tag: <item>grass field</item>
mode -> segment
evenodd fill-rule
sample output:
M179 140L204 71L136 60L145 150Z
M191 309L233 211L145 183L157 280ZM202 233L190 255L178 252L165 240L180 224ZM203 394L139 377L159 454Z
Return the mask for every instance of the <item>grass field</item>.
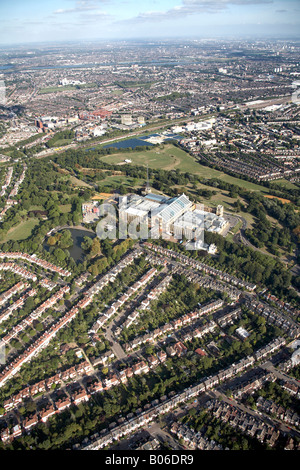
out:
M145 166L149 165L149 168L169 170L178 169L183 172L188 172L194 174L200 175L205 179L217 178L229 183L242 187L251 191L259 191L263 193L269 193L268 188L263 186L236 178L225 173L205 166L198 163L193 157L183 150L176 147L171 144L167 144L162 147L157 147L152 150L147 150L138 152L118 153L112 155L108 155L101 158L105 162L113 164L123 163L125 159L131 159L133 165L141 165Z
M84 88L93 88L97 86L97 84L95 83L86 83L82 85L76 85L56 86L50 86L45 88L41 88L38 93L40 95L45 95L48 93L59 93L63 91L74 90Z
M70 176L70 180L71 182L74 186L83 187L92 187L92 186L85 182L73 176Z
M147 150L138 152L118 153L102 157L105 162L113 164L123 163L125 159L131 159L133 164L146 166L148 163L149 168L170 170L178 168L183 171L195 172L195 171L199 170L198 166L194 159L188 154L172 145L167 145L162 148L156 148L153 150Z
M60 139L55 142L55 148L56 148L67 145L73 142L73 139Z
M230 197L228 191L223 190L214 187L201 184L197 184L197 188L202 189L210 190L211 191L215 191L217 194L214 195L209 198L205 198L204 196L201 196L201 201L202 199L203 203L208 205L212 207L216 207L220 204L224 206L224 208L230 210L230 211L234 210L234 208L233 204L239 199L242 204L247 205L245 200L241 197L235 198ZM193 193L193 189L190 189L190 192Z
M62 213L69 213L71 210L71 206L72 208L71 204L66 204L62 205L59 205L59 209L60 209Z
M75 87L71 85L67 86L61 86L49 87L43 88L39 90L38 94L44 94L60 92L74 89Z
M279 179L272 182L272 183L277 185L279 190L281 186L284 189L298 189L299 191L299 186L298 186L287 180L283 179Z
M141 180L137 178L128 177L125 175L111 175L113 176L108 176L104 179L100 181L99 182L100 185L109 188L113 185L119 186L120 185L124 185L129 190L133 188L134 187L136 188L141 186L145 181L146 180Z
M3 243L7 241L8 240L18 240L16 241L28 239L27 238L32 234L32 231L39 223L40 222L38 218L30 218L22 222L8 231L5 238L1 243Z

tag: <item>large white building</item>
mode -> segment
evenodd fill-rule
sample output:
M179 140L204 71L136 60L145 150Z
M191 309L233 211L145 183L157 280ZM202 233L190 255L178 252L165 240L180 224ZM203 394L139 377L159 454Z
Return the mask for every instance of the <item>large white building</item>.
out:
M196 208L195 204L184 194L171 198L150 193L145 196L135 195L125 196L120 203L120 216L129 223L134 222L137 224L145 224L151 227L151 235L170 235L177 239L196 240L200 248L199 242L201 241L201 248L211 252L215 251L203 242L204 230L220 234L223 233L228 223L222 216Z
M177 133L185 132L185 131L189 132L196 131L204 131L212 129L213 125L216 121L216 120L213 116L212 118L205 120L203 120L198 122L194 122L194 121L190 122L184 126L176 126L172 127L172 132Z

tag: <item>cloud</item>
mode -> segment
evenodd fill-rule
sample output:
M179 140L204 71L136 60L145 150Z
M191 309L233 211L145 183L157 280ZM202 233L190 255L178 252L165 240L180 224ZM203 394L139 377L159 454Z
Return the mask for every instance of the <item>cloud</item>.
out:
M72 23L74 27L78 26L87 26L91 25L100 21L112 19L112 17L104 11L99 9L99 3L104 3L106 0L87 0L83 1L77 1L75 7L67 9L59 9L54 12L53 13L50 18L52 19L61 17L64 18L64 15L75 14L80 14L80 16L67 16L75 20ZM67 23L63 20L65 25Z
M170 19L182 18L188 16L200 13L208 13L212 14L221 12L227 9L231 5L248 6L255 5L272 4L274 0L182 0L182 4L165 11L150 11L139 13L136 17L129 20L125 20L120 22L136 22L159 21Z
M81 1L77 1L75 7L67 9L59 9L53 12L55 15L74 13L79 13L93 11L98 9L98 2L93 1L89 0L79 0Z

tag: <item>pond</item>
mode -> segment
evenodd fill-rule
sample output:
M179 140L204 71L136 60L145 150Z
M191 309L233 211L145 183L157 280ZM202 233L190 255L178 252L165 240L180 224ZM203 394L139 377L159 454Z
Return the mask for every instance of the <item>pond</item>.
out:
M85 257L85 253L83 249L81 248L81 244L83 241L85 236L92 238L92 239L96 237L95 233L90 231L83 228L81 229L70 228L72 227L65 229L61 229L64 230L69 230L71 233L72 238L73 242L73 246L68 248L70 255L74 260L77 264L81 263L84 261ZM46 241L43 246L44 246L44 249L49 250L49 246Z

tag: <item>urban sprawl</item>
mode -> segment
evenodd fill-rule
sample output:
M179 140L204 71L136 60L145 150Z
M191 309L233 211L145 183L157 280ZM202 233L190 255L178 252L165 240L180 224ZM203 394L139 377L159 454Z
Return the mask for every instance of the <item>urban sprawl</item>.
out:
M0 58L0 150L0 448L14 450L279 450L300 450L300 252L299 140L300 136L300 46L298 41L278 40L194 40L178 41L157 40L84 44L47 45L1 48Z

